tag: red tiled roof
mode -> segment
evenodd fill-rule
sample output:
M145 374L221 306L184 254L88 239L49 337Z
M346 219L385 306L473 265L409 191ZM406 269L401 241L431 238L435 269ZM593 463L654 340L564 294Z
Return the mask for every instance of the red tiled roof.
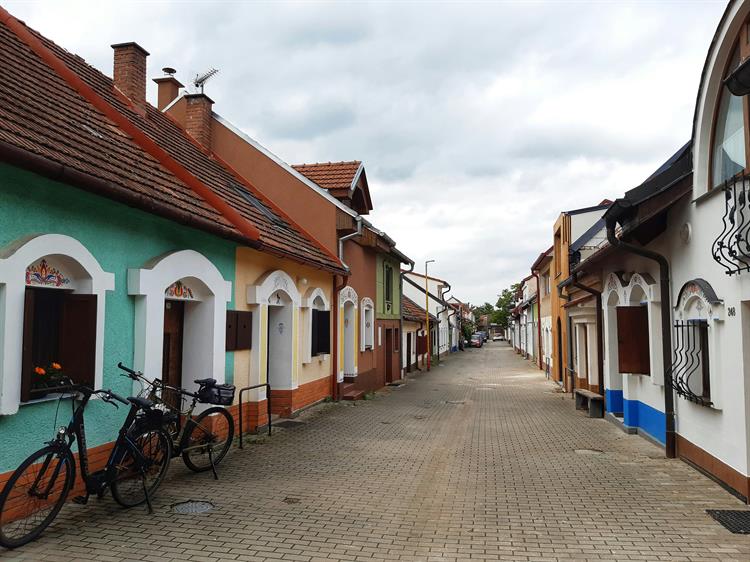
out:
M245 235L213 206L209 204L134 138L99 111L67 81L56 72L3 22L0 26L0 58L3 62L3 79L0 83L0 142L133 192L141 203L139 207L154 213L152 202L173 208L224 228L233 238L242 239ZM329 270L344 271L339 260L301 231L294 223L241 178L212 158L166 115L149 105L142 116L114 87L112 80L86 63L83 59L66 51L34 31L29 30L86 85L173 159L190 175L225 201L245 219L259 231L262 250ZM243 189L262 202L267 209L265 213L237 192L237 188Z
M420 322L425 321L426 313L425 309L419 306L413 301L407 297L402 295L402 315L404 319ZM434 315L430 314L430 320L437 320Z
M350 190L357 173L361 165L361 161L350 161L346 162L335 162L293 165L293 168L321 187L330 190Z

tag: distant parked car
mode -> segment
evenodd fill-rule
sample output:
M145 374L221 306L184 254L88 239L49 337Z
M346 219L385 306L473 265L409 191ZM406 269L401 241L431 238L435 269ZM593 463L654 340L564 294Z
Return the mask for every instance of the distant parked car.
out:
M494 341L504 341L504 337L500 334L495 334L492 339Z
M478 334L481 336L482 340L483 343L487 341L488 341L488 337L487 332L483 331L479 331L475 333Z
M480 333L476 333L471 336L471 347L474 347L481 348L484 342L482 337Z

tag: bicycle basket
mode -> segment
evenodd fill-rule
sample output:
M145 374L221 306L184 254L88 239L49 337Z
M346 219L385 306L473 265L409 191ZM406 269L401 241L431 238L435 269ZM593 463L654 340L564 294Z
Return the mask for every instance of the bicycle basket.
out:
M223 384L222 385L204 386L199 390L198 397L200 402L227 406L233 403L235 392L235 385Z

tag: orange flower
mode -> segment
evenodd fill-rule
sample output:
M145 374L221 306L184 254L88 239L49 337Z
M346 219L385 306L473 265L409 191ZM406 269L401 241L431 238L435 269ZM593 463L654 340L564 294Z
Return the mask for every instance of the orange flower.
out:
M44 369L40 367L37 367L34 369L36 374L41 375L45 375L46 373L45 369Z
M58 371L62 369L61 365L59 363L53 362L51 365L53 369L58 370Z

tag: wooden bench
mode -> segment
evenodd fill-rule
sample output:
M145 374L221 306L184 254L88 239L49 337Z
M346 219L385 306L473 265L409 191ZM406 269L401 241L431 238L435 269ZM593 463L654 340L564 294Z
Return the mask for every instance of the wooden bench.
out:
M575 389L576 410L588 410L590 418L600 418L604 417L604 398L602 395L583 389Z

